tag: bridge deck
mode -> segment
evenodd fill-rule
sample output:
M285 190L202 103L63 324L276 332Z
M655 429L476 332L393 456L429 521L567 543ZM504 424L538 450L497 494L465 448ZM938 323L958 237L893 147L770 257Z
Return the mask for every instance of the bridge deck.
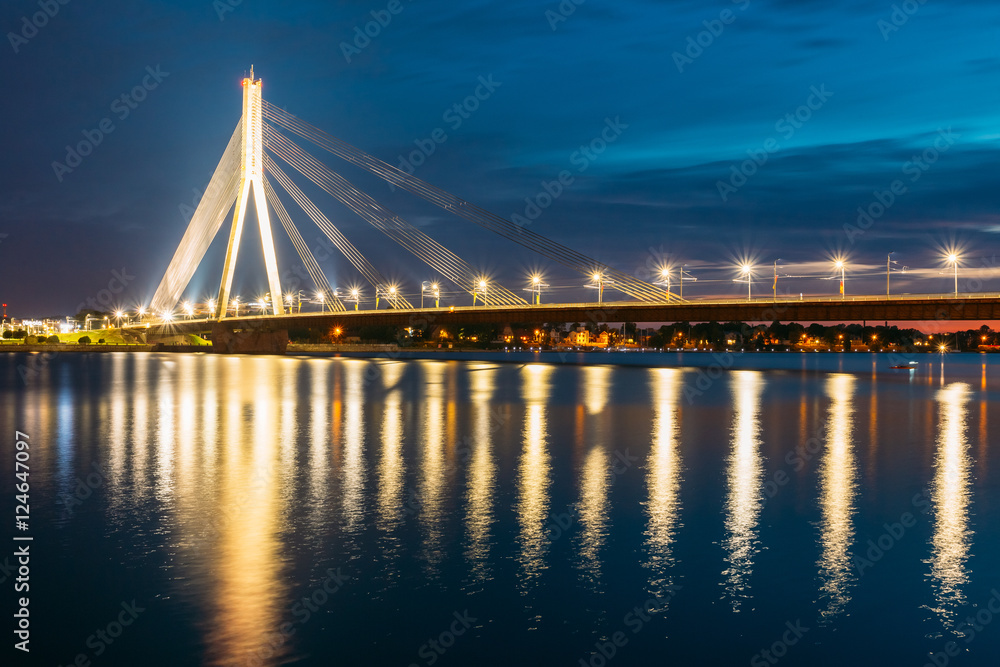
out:
M787 298L743 300L695 301L660 303L630 301L624 302L431 308L407 310L370 310L339 312L318 312L232 317L222 320L228 329L253 328L287 329L391 325L421 328L440 325L525 323L530 324L573 322L633 322L720 321L769 322L773 321L824 322L879 321L947 322L1000 320L1000 295L906 295L897 297L867 297L792 299ZM212 330L213 320L195 319L127 326L154 334L202 332Z

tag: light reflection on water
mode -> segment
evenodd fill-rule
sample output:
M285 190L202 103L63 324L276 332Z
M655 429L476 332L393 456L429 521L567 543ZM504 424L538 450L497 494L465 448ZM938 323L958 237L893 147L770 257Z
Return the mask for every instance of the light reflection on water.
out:
M439 564L445 556L443 540L442 525L446 490L445 485L445 426L444 417L446 388L444 384L446 365L438 362L422 362L419 367L423 374L425 405L423 430L418 446L422 453L419 457L419 478L416 502L419 506L418 516L423 532L423 542L422 557L426 564L428 576L437 576Z
M598 589L601 577L601 551L607 536L609 486L614 480L614 471L607 452L608 441L613 435L607 432L606 423L607 414L604 409L609 399L612 369L605 367L588 367L582 369L585 390L586 424L583 432L586 451L580 475L580 492L577 510L580 527L578 545L580 561L579 566L584 573L589 586Z
M972 532L969 528L970 476L971 461L968 452L969 445L966 435L967 406L971 387L964 383L951 383L937 393L939 406L938 449L935 462L935 474L930 493L933 510L933 535L931 540L930 575L935 591L935 603L933 610L944 627L953 628L959 611L966 605L965 587L970 579L966 563L971 546Z
M363 496L366 473L364 458L365 435L363 424L365 404L362 382L366 363L359 360L351 360L345 363L344 400L343 459L342 466L343 478L340 497L346 532L355 534L362 528L365 512Z
M546 527L549 517L550 456L548 452L547 412L546 405L551 388L550 379L554 368L544 365L527 365L522 370L521 392L525 407L524 425L518 471L516 513L519 527L520 561L523 574L521 585L525 592L536 584L545 566L544 560L548 543Z
M225 436L216 465L206 462L202 467L216 470L217 498L208 503L196 466L177 467L176 501L179 515L190 517L178 526L182 544L195 539L190 559L181 549L177 577L186 594L207 605L203 621L206 647L205 663L212 665L246 664L259 655L268 636L280 625L288 592L283 576L288 558L278 538L286 503L278 475L289 466L288 449L281 446L280 439L278 390L281 384L276 365L255 359L246 365L225 364L222 371L226 376ZM221 508L223 515L204 532L202 522ZM290 647L282 645L270 651L276 662L286 656ZM171 392L159 389L160 405L172 405ZM194 438L199 448L205 444L203 438ZM199 431L181 431L187 438ZM185 528L194 532L190 539L184 535ZM254 382L247 382L246 375L253 374ZM208 586L208 596L199 589Z
M470 368L470 395L473 421L468 479L466 487L466 508L465 517L467 540L465 555L470 565L472 582L478 587L483 585L490 577L492 569L490 564L491 530L494 520L494 499L496 492L496 465L494 458L492 442L494 427L490 406L496 380L497 368L475 363Z
M389 562L383 571L383 575L395 580L396 570L393 566L401 551L401 542L398 531L403 519L403 511L405 504L404 489L406 466L403 451L403 391L397 386L403 371L403 364L387 363L380 366L382 380L385 391L382 410L381 441L377 474L377 488L375 522L379 532L379 555Z
M648 500L646 506L648 521L645 532L647 555L645 565L650 571L648 594L657 599L665 599L668 588L675 583L673 549L679 522L680 506L679 494L682 466L679 444L681 413L678 398L684 373L676 369L653 369L650 373L654 413L651 450L649 455L647 473Z
M761 491L763 471L760 449L760 402L765 380L762 373L757 371L737 371L732 374L731 389L735 406L732 424L732 444L727 463L728 492L725 504L725 524L726 536L723 542L726 566L723 571L725 592L734 612L741 610L742 602L751 598L750 582L755 556L758 552L757 526L762 502Z
M734 657L715 645L693 596L708 599L722 580L724 609L708 623L738 615L768 628L743 642L752 647L768 646L787 618L817 618L838 631L852 614L880 623L866 608L903 597L886 582L895 576L916 601L899 602L917 616L930 615L943 635L954 637L971 604L988 600L990 584L976 588L973 565L997 555L974 522L973 508L992 491L977 484L988 463L991 370L977 361L971 374L929 367L925 383L865 367L861 374L800 375L745 371L726 373L695 401L686 395L694 370L459 363L103 354L106 387L94 391L72 384L73 366L57 368L26 395L17 417L51 446L36 451L38 495L68 493L96 462L108 478L82 508L52 521L66 540L82 540L106 562L144 573L144 598L158 598L197 635L174 664L292 664L307 654L334 661L320 638L341 628L368 653L395 650L396 642L364 644L353 617L374 625L373 600L381 623L404 628L398 664L409 664L424 638L440 632L440 620L476 597L484 625L522 640L554 633L582 656L633 606L683 581L683 590L655 615L665 625L642 635L648 658L661 654L669 637L691 637L707 664L745 662L757 648ZM917 488L929 487L930 513L922 526L930 540L905 537L860 581L853 564L884 521L895 521ZM291 639L272 641L296 601L316 587L317 575L331 565L351 572L352 582ZM817 432L823 447L801 472L792 470L781 457ZM791 477L764 505L762 488L778 469ZM98 516L104 524L103 541L79 527L83 518ZM809 639L824 650L840 645L816 628ZM638 457L631 469L616 472L617 453ZM572 525L554 532L553 515L569 513Z
M821 612L826 623L842 612L850 599L849 590L854 579L851 547L854 541L853 515L856 488L855 473L856 462L853 443L855 377L838 373L826 380L826 391L831 400L822 459L820 466L820 506L821 510L820 537L821 554L818 563L819 570L821 599L827 605Z

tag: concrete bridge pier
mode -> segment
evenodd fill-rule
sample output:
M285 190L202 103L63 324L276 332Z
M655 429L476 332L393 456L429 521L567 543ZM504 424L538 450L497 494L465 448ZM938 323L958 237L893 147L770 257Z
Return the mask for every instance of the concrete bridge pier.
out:
M240 323L235 326L222 322L215 322L212 326L212 349L213 353L236 354L285 354L289 339L288 330L255 323Z

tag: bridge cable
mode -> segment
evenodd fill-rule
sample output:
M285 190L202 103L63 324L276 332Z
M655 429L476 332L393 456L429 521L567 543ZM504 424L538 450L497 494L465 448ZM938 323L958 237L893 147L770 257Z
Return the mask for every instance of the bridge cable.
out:
M359 272L379 293L387 294L390 283L319 210L274 162L270 155L265 152L265 172L272 174L285 190ZM400 295L396 299L407 308L414 307L407 300Z
M472 268L459 258L408 223L383 207L335 173L331 172L323 165L280 135L276 135L278 144L275 152L295 168L350 207L367 221L461 287L470 293L479 294ZM526 303L516 295L494 283L482 293L487 303L514 305Z
M438 252L439 248L443 249L430 239L409 226L404 226L395 230L420 250L415 250L402 241L395 239L410 250L439 270L443 268L448 273L461 272L461 262L452 265L450 271L439 263L448 261L447 254ZM300 160L295 158L306 155L302 150L277 134L278 138L284 140L284 144L278 147L280 152L284 149L296 154L294 158L286 152L283 156L298 170L308 172L307 176L315 182L329 172L324 165L310 157ZM361 198L361 194L348 184L349 188L340 187L344 184L337 181L325 184L338 190L337 197L364 218L366 210L370 208L369 202ZM385 233L389 234L385 230L380 228Z
M178 303L183 292L186 288L236 200L239 188L242 147L242 117L219 162L158 287L151 303L152 311L159 313L172 311Z
M331 304L331 308L340 311L345 311L346 309L323 272L308 246L295 226L286 210L274 191L268 179L264 176L263 181L267 201L271 204L317 289L324 298L323 302Z
M340 175L330 171L327 167L275 130L271 125L264 125L266 147L308 178L346 205L368 222L425 262L465 291L483 297L487 303L498 305L522 305L527 303L517 295L494 283L483 294L479 294L476 275L472 267L422 232L356 188Z
M455 214L587 276L600 272L614 288L638 299L654 301L679 300L677 296L628 274L614 269L513 222L470 203L437 187L431 185L331 135L264 100L263 111L265 118L353 164L359 166L389 183L415 194L447 211Z

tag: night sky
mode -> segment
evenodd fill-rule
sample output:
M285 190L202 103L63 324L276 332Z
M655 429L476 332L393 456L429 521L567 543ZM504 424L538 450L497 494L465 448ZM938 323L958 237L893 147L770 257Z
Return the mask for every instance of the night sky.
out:
M205 186L241 114L241 80L253 65L268 101L397 166L440 128L445 136L414 174L508 218L518 214L566 169L573 180L531 223L531 229L644 279L662 263L686 264L700 282L685 287L685 296L745 295L732 267L747 257L759 267L754 293L770 294L772 262L780 258L783 277L778 287L794 293L837 294L831 257L847 256L847 293L884 293L886 254L911 269L892 278L899 292L952 291L952 275L941 259L946 247L962 250L961 291L1000 291L995 253L1000 241L1000 124L1000 5L984 0L877 2L758 0L700 2L439 2L428 0L329 2L69 0L52 18L39 14L47 0L6 0L1 6L4 152L0 201L0 295L14 317L69 314L105 289L113 292L116 307L148 303L185 229L191 206ZM544 301L594 298L583 278L358 171L317 148L305 148L469 262L519 292L533 269L544 272L552 286ZM413 293L434 274L330 198L298 179L311 197L374 264ZM255 226L247 226L234 292L246 299L266 289ZM220 234L187 293L202 299L217 290L225 244ZM334 285L356 282L354 269L338 255L322 263ZM67 150L88 136L101 139L77 166L67 169ZM287 197L283 200L309 244L317 246L318 231ZM278 247L283 268L298 261L286 237ZM144 99L127 106L120 97L145 82ZM602 152L579 150L603 134L612 138ZM480 98L463 117L453 109L479 90ZM371 39L357 37L371 21L385 17Z

